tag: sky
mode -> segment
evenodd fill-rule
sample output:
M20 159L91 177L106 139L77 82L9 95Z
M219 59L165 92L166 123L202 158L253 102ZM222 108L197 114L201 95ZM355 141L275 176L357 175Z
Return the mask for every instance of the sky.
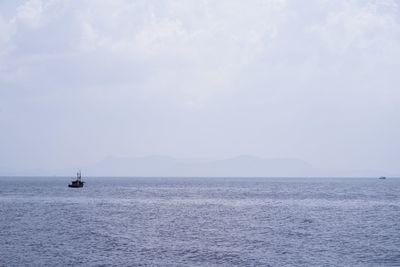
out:
M58 0L0 0L0 169L59 168L97 162L106 157L139 157L153 155L165 155L181 158L205 158L220 159L243 155L250 155L266 158L295 158L303 160L318 168L371 169L400 174L400 2L393 0L247 0L84 0L80 1Z

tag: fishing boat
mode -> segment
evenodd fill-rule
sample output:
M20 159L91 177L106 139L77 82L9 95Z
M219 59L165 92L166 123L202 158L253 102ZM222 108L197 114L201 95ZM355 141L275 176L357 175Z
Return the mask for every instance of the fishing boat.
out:
M381 177L378 178L380 179L386 179L386 177L385 176L381 176Z
M82 188L85 182L84 183L81 179L81 171L77 172L77 175L76 180L72 181L71 184L68 185L68 187L75 188Z

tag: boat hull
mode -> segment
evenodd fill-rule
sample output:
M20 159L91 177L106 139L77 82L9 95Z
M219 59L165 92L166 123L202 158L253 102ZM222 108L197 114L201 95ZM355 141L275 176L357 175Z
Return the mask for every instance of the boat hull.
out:
M82 188L83 187L83 183L82 185L73 185L69 184L68 187L73 188Z
M84 182L79 180L74 180L76 181L72 181L68 186L68 187L73 188L82 188L84 184Z

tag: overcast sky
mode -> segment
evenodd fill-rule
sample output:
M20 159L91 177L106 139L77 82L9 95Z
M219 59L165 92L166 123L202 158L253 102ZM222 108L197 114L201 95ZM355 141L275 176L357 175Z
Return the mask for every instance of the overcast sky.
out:
M95 162L109 156L127 156L166 155L177 157L225 158L244 154L268 158L285 157L302 159L319 168L350 168L377 169L400 174L400 5L396 0L263 0L146 0L72 1L66 0L30 1L0 0L0 168L56 168Z

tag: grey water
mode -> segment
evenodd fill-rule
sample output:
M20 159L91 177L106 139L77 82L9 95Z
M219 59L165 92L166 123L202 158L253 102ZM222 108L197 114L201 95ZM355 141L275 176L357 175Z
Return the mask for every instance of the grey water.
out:
M67 177L0 177L0 266L400 266L400 179L334 178L118 178L86 178L85 188L75 189L66 187L71 179Z

